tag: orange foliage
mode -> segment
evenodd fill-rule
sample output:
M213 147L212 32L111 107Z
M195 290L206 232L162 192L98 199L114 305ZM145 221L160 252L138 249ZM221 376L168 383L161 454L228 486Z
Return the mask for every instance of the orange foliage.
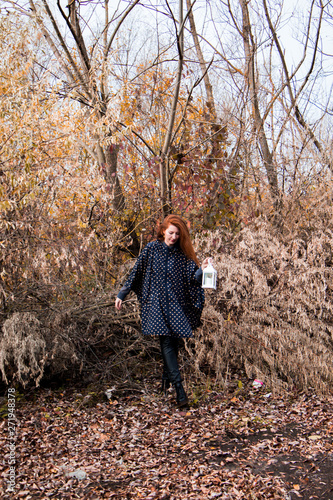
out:
M188 103L188 92L183 88L179 98L176 129L172 145L168 155L169 185L173 210L192 220L195 226L195 221L200 217L200 224L209 227L227 223L233 227L235 221L234 206L236 201L237 189L235 181L229 179L231 167L228 163L227 142L227 129L211 122L210 113L199 95L193 95ZM139 76L125 86L120 107L121 111L121 121L126 127L119 136L122 147L119 157L119 175L125 192L138 210L142 210L147 216L159 207L159 179L162 147L167 128L170 104L175 77L171 71L163 72L161 68L145 69L140 65L137 71Z

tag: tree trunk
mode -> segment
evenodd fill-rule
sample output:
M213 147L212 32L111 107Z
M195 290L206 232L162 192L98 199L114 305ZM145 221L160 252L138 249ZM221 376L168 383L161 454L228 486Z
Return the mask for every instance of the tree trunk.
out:
M209 77L206 63L204 59L200 44L199 39L197 32L193 13L191 0L186 0L191 32L195 47L200 66L204 81L206 91L207 99L207 106L211 114L213 121L216 122L217 116L215 104L212 87Z
M256 48L251 29L250 19L248 9L248 0L239 0L241 5L243 26L242 33L246 63L246 69L245 73L251 101L253 123L256 132L263 161L267 176L270 191L272 198L276 216L275 219L277 222L280 218L282 206L282 199L278 184L278 180L276 168L268 143L264 128L264 122L260 113L255 73L255 60Z
M171 145L176 113L181 81L182 77L183 61L184 31L183 8L183 0L179 0L179 22L178 20L179 28L177 34L178 56L178 67L176 84L175 86L168 125L164 142L161 153L160 174L160 187L161 205L162 213L164 217L170 213L172 209L171 196L171 187L169 183L168 153Z

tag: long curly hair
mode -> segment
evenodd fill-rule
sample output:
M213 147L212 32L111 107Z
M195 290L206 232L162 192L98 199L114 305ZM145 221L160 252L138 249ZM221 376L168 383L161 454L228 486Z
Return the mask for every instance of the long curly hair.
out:
M164 234L169 225L175 225L179 230L179 244L181 249L187 258L193 260L199 267L199 262L198 260L192 244L188 228L186 223L179 215L168 215L158 227L157 238L160 241L164 241Z

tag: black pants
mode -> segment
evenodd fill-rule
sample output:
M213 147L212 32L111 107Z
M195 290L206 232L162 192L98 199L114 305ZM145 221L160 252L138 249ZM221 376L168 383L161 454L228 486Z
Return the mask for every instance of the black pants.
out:
M170 336L159 336L160 340L161 352L164 364L163 377L164 380L169 380L173 385L177 383L182 381L179 369L178 362L178 339L174 337Z

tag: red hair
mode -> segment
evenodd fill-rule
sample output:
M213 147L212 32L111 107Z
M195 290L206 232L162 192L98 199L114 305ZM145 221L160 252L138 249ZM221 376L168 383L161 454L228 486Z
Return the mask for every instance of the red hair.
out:
M186 223L180 216L176 215L168 215L160 225L159 224L157 238L160 241L164 241L164 234L167 228L171 225L176 226L179 230L179 244L181 249L187 258L193 260L199 267L199 263L192 244L188 228Z

